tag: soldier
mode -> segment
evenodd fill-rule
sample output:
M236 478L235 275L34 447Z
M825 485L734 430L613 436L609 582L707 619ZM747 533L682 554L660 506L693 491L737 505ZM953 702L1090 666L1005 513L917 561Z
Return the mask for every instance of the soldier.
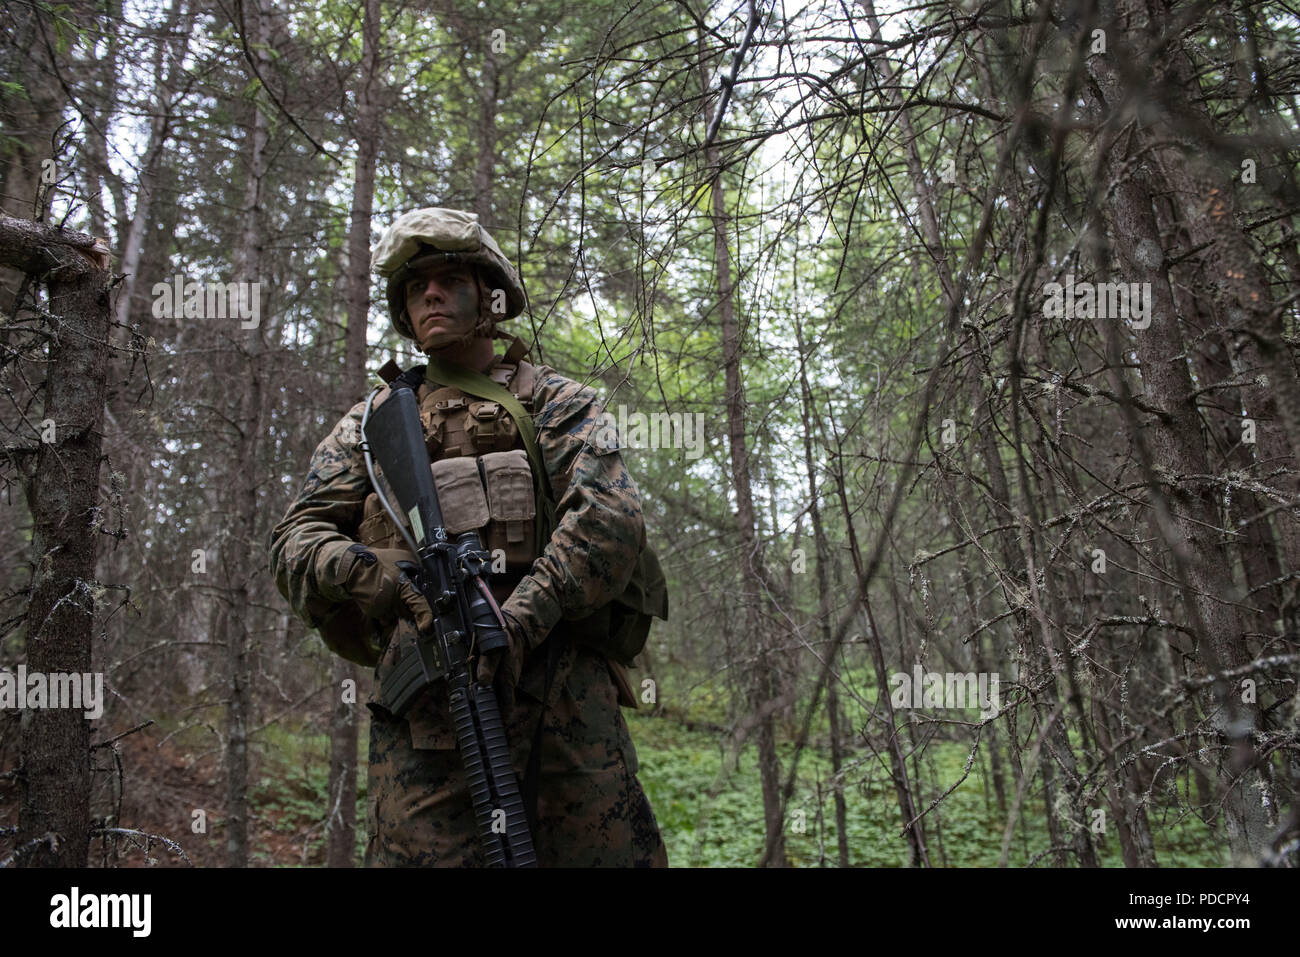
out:
M524 359L523 343L496 329L497 322L520 314L524 301L518 274L474 215L429 207L399 216L373 251L372 267L387 280L387 302L394 327L431 357L484 373L515 395L533 421L555 505L555 528L543 542L525 442L506 408L426 378L416 393L435 476L444 464L463 479L438 488L449 533L476 527L496 560L492 580L510 644L506 654L477 661L478 680L494 682L502 701L513 763L526 795L536 789L535 848L541 866L667 866L666 852L653 813L636 776L639 762L619 706L637 706L621 664L574 623L610 605L631 580L646 535L638 495L593 390ZM429 629L433 619L429 606L395 565L413 558L373 490L359 449L364 401L355 405L316 449L303 488L271 535L271 566L278 587L300 617L339 655L377 668L375 688L394 661L402 628ZM473 811L442 686L433 685L401 720L371 696L368 866L483 866ZM467 483L457 461L476 458L479 478ZM493 338L514 339L505 355L494 354Z

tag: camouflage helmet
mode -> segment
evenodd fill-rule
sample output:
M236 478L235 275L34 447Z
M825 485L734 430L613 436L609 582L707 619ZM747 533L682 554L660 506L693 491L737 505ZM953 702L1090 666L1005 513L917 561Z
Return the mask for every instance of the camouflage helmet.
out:
M388 228L372 251L372 269L387 281L386 295L391 319L398 332L408 338L415 338L405 307L405 283L413 269L435 262L454 262L476 267L480 297L481 324L488 333L495 322L515 317L524 310L524 294L518 273L492 237L478 222L475 214L444 208L422 208L404 213ZM496 290L505 291L505 312L492 313L492 300L500 302Z

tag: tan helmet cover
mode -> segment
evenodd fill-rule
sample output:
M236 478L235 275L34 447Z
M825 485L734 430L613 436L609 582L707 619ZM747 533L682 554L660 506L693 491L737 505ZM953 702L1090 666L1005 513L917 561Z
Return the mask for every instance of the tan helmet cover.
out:
M476 214L444 208L423 208L403 213L386 231L372 251L372 269L388 282L386 293L392 322L399 333L408 338L415 338L405 307L404 284L413 262L423 266L431 260L462 263L478 268L481 315L490 330L493 323L518 316L524 309L524 294L518 273L492 237L478 222ZM492 300L500 301L497 290L505 292L504 312L491 312Z

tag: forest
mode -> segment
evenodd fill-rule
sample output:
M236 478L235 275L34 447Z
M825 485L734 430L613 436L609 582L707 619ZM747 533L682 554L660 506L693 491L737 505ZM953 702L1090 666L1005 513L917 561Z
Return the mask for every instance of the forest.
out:
M1300 13L1283 0L514 0L13 0L0 15L0 867L360 867L376 824L368 774L373 670L333 654L276 587L270 545L324 438L380 381L380 367L426 361L392 324L371 250L401 213L433 206L473 213L520 273L525 311L502 324L539 364L594 390L640 498L646 534L666 577L669 607L627 673L637 706L621 710L670 867L1021 868L1300 866Z

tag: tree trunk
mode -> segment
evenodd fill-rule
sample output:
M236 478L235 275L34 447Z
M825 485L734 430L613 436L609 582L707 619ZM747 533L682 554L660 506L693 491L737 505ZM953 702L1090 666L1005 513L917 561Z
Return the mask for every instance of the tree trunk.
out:
M379 0L365 0L362 63L358 92L357 152L348 242L347 322L343 390L337 409L340 416L366 393L366 336L370 298L369 249L378 140L378 52L380 36ZM355 861L358 740L357 698L353 694L351 703L343 701L342 688L347 681L356 690L359 678L356 665L336 656L333 664L330 730L329 810L327 828L327 865L331 867L352 867Z
M0 77L19 83L21 90L13 91L0 87L0 172L0 213L22 219L44 219L50 207L51 184L41 181L47 169L57 181L61 175L54 152L54 139L66 101L41 32L51 30L47 12L37 4L5 4L0 11L1 34L9 34L0 44ZM11 316L23 278L22 272L0 266L0 316ZM7 332L0 334L0 344L6 341Z
M813 400L806 373L805 350L800 319L797 313L794 317L797 344L800 357L801 411L804 442L805 465L809 490L809 511L815 544L817 593L823 600L832 594L826 572L831 563L830 549L822 522L812 440L811 409ZM841 777L842 761L842 745L837 685L840 678L832 663L832 673L827 683L827 708L829 723L836 828L839 866L846 869L849 865L847 826L847 812ZM828 609L821 607L818 614L822 648L829 654L832 647L832 631Z
M265 324L261 322L245 331L242 354L230 356L240 387L236 418L236 463L229 510L230 532L222 549L222 595L228 606L221 618L227 652L227 681L228 701L226 717L227 867L245 867L248 863L248 740L252 706L251 640L253 607L250 598L249 579L262 571L260 561L255 569L252 560L258 520L258 453L262 437L263 399L262 357L266 349L263 339ZM269 123L265 111L254 101L248 144L249 171L242 204L242 233L234 259L236 281L250 283L260 281L263 268L264 232L262 192L266 176ZM248 39L263 78L269 76L268 17L259 0L253 0L244 11L251 34Z
M711 145L706 151L706 161L712 173L710 184L714 253L719 289L719 310L722 336L731 474L737 504L735 522L741 540L742 574L747 586L745 590L747 630L755 650L753 672L750 679L750 705L753 714L759 715L757 740L764 807L766 846L764 861L765 866L785 867L783 811L780 794L780 768L775 739L775 723L770 706L778 684L769 655L761 605L765 591L762 545L756 534L757 521L752 494L748 449L744 426L745 402L740 363L740 336L736 318L730 255L726 231L728 222L718 150Z
M344 868L356 866L356 824L358 745L359 741L357 703L358 670L356 664L336 656L332 664L330 731L330 754L326 833L327 842L326 867ZM345 698L343 692L345 685L354 692Z
M478 142L474 180L475 211L480 222L485 224L494 223L493 214L496 157L496 121L499 79L499 66L496 53L489 42L484 53L483 70L477 93L479 109L479 117L477 126Z
M1145 465L1157 513L1157 525L1171 551L1176 578L1180 583L1193 630L1199 636L1202 659L1209 674L1247 662L1237 608L1218 599L1236 592L1221 545L1216 503L1204 483L1188 487L1181 474L1205 475L1209 471L1183 342L1152 207L1152 189L1141 172L1116 172L1124 158L1116 156L1107 160L1107 173L1117 179L1113 202L1103 208L1125 281L1151 284L1150 327L1134 333L1132 347L1139 360L1146 399L1163 410L1163 414L1139 430L1130 424L1135 444L1151 458ZM1257 705L1243 703L1234 686L1220 679L1214 683L1212 726L1230 753L1223 768L1227 793L1224 804L1230 846L1238 857L1254 859L1267 844L1272 825L1263 803L1272 790L1261 774L1250 735L1259 725ZM1120 330L1107 328L1113 372L1119 378Z
M138 283L146 229L153 223L153 204L157 191L159 171L171 133L174 107L177 96L178 74L187 55L193 14L187 11L187 0L174 0L168 10L164 31L169 39L179 32L181 49L171 57L164 71L164 55L168 50L168 42L158 42L154 49L153 75L155 92L148 144L141 162L135 197L135 205L122 249L120 267L124 278L116 300L114 338L120 348L128 342L134 301ZM161 281L171 281L168 276Z
M49 293L48 310L54 322L43 391L42 419L53 424L52 442L33 434L21 447L25 499L33 520L32 559L35 567L26 614L25 648L27 674L90 674L92 659L91 638L96 602L95 559L101 521L98 494L106 373L106 341L109 314L107 258L91 237L0 216L0 264L47 280ZM37 707L22 711L20 738L21 788L16 859L21 866L86 867L90 832L90 725L81 708Z
M863 593L862 605L869 629L869 644L877 687L880 691L880 707L884 718L892 780L900 815L900 823L906 834L909 845L909 859L912 866L930 866L924 822L919 817L898 728L897 718L889 691L889 677L881 637L871 606L869 596ZM836 434L837 448L835 458L836 490L846 526L849 553L853 564L856 582L864 581L865 568L853 521L853 511L848 500L844 477L843 452ZM896 601L895 606L897 612L902 604Z

